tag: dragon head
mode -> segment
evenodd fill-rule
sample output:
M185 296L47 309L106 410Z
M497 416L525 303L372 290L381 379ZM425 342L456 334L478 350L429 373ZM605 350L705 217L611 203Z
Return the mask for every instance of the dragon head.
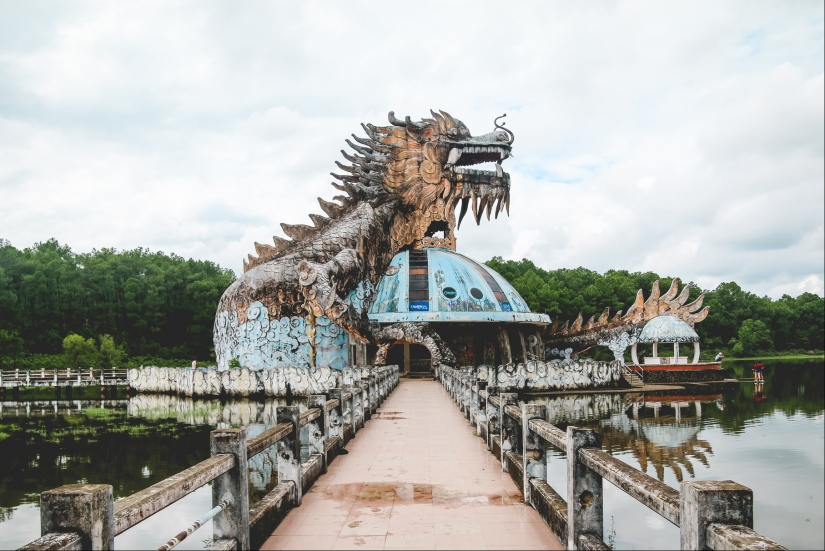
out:
M501 169L501 163L510 156L514 135L495 119L495 131L479 136L472 136L465 124L444 111L431 111L432 117L415 122L408 117L403 121L396 119L392 111L388 116L391 126L362 125L368 138L353 137L358 144L346 140L356 155L341 151L351 165L337 164L347 175L332 174L344 183L335 186L352 196L354 191L375 196L389 195L399 203L399 215L391 231L392 249L398 250L408 245L415 247L440 246L455 249L454 230L459 227L471 204L477 225L486 210L488 220L495 207L495 217L504 208L509 213L510 176ZM480 170L467 167L488 162L495 163L494 170ZM462 207L456 224L455 211L460 202ZM432 237L438 231L444 231L444 238Z

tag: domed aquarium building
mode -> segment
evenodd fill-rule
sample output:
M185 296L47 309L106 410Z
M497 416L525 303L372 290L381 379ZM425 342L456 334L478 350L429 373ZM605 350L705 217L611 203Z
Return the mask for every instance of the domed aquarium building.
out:
M383 328L398 323L428 323L445 343L454 356L456 366L496 365L544 358L541 330L551 322L549 316L531 312L523 298L502 276L487 266L447 248L424 248L420 250L403 251L395 255L385 275L381 278L369 311L369 319ZM404 372L429 371L432 354L423 344L398 340L388 350L387 363L402 366Z

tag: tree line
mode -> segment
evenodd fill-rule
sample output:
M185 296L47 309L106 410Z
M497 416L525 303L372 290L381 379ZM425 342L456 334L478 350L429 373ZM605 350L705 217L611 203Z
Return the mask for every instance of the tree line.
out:
M710 306L709 316L695 326L705 351L722 351L728 354L744 356L776 351L822 351L825 346L825 298L811 293L804 293L797 297L785 295L777 300L745 291L736 282L726 282L711 290L703 290L692 284L689 300L694 301L701 293L705 293L704 305ZM658 280L663 293L673 282L673 277L662 277L652 272L629 272L625 270L610 270L602 274L584 268L547 270L537 267L530 260L505 261L499 256L485 263L507 279L523 297L533 311L548 314L562 323L566 320L573 321L580 311L585 320L594 315L598 317L607 306L613 314L620 309L626 311L633 303L639 288L648 298L654 281Z
M104 248L87 253L76 253L54 239L20 250L0 238L0 359L5 367L64 367L66 358L74 354L80 362L94 365L129 360L134 363L173 359L182 365L196 359L209 361L212 347L212 327L217 303L223 292L235 279L234 273L208 261L188 260L176 255L139 248L125 251ZM64 340L75 334L80 340L70 339L64 357Z
M0 238L0 366L27 368L78 367L65 362L101 367L146 364L187 365L194 359L207 363L215 356L212 347L212 328L217 303L224 290L236 279L234 273L208 261L197 261L141 248L130 250L101 249L79 254L54 239L20 250ZM744 356L768 351L823 350L825 306L824 298L810 293L774 300L745 291L732 281L705 292L711 315L696 326L706 351L717 350ZM657 274L611 270L603 274L583 268L544 270L528 260L506 261L496 256L486 263L512 283L534 312L547 312L553 319L572 320L581 312L585 319L601 313L604 308L628 310L640 288L648 295L654 281L659 280L664 291L673 280ZM703 292L693 285L690 301Z

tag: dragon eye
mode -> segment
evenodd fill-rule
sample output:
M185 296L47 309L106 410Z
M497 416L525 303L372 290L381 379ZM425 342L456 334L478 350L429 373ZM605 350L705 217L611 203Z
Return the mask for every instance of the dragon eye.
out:
M458 136L459 133L458 129L454 127L455 128L450 128L448 131L448 135L452 137L454 137Z

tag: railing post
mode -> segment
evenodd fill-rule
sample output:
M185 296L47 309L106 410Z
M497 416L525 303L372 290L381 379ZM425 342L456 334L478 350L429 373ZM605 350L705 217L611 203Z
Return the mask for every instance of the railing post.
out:
M532 498L532 487L529 481L532 478L546 479L546 442L529 429L529 422L533 419L545 419L546 409L544 405L534 404L522 404L522 437L523 471L524 476L523 485L523 498L525 503L535 507Z
M369 380L369 399L370 411L371 415L374 414L377 409L378 403L377 403L376 380L376 375L370 375Z
M582 448L601 448L601 436L593 430L580 429L573 426L567 426L567 493L568 515L568 534L567 549L572 550L579 549L579 536L583 534L591 534L603 539L603 482L602 477L585 465L579 460L578 451Z
M354 434L364 426L363 389L360 380L355 380L351 388L351 391L353 395L352 400L352 421Z
M211 432L210 439L211 455L230 454L235 457L235 466L227 472L217 477L212 484L212 506L216 507L225 499L230 499L230 505L214 518L213 523L214 540L225 539L234 539L237 543L237 549L249 549L250 544L249 535L249 507L247 450L245 429L218 429Z
M471 386L469 402L469 420L471 425L475 426L476 422L478 407L478 379L471 379Z
M363 421L364 425L369 418L371 418L371 414L369 402L369 386L368 379L363 379L359 382L359 386L361 390L361 409L363 417Z
M111 485L95 484L71 484L41 493L40 503L41 535L52 533L75 532L81 536L81 549L102 550L114 550L114 503Z
M520 440L518 434L520 427L517 421L506 414L505 409L506 405L516 405L518 400L518 393L500 393L500 410L499 415L501 455L500 459L503 472L508 472L506 457L506 452L511 451L518 451Z
M486 411L487 417L487 446L489 451L493 451L493 435L499 434L500 428L499 410L490 400L491 397L497 394L497 388L488 386L487 391Z
M279 482L294 481L293 507L301 506L303 492L301 472L300 414L299 406L277 406L276 411L276 422L280 424L287 422L292 423L294 428L292 432L277 443L278 449L278 476ZM332 426L333 419L329 419Z
M326 395L321 394L319 395L310 395L307 402L308 408L316 408L320 409L321 413L319 417L308 424L309 430L309 441L310 453L314 453L322 455L323 459L323 473L327 473L328 461L326 443L329 433L329 425L328 414L326 410Z
M474 380L470 374L465 376L465 382L463 387L462 406L465 417L468 421L471 421L471 410L472 388L473 383L474 385Z
M706 535L708 525L712 523L742 525L753 529L753 493L751 489L731 481L691 481L681 483L680 494L680 537L681 549L706 549Z
M339 401L340 405L341 424L342 426L341 442L342 446L346 445L345 439L346 435L345 427L348 425L352 426L352 397L346 401L343 395L349 391L348 387L344 386L343 388L337 389L337 393L336 397Z
M487 388L487 381L483 381L479 380L477 383L475 396L476 404L476 408L475 421L477 433L480 437L481 433L481 424L486 422L486 400L482 399L480 393Z

